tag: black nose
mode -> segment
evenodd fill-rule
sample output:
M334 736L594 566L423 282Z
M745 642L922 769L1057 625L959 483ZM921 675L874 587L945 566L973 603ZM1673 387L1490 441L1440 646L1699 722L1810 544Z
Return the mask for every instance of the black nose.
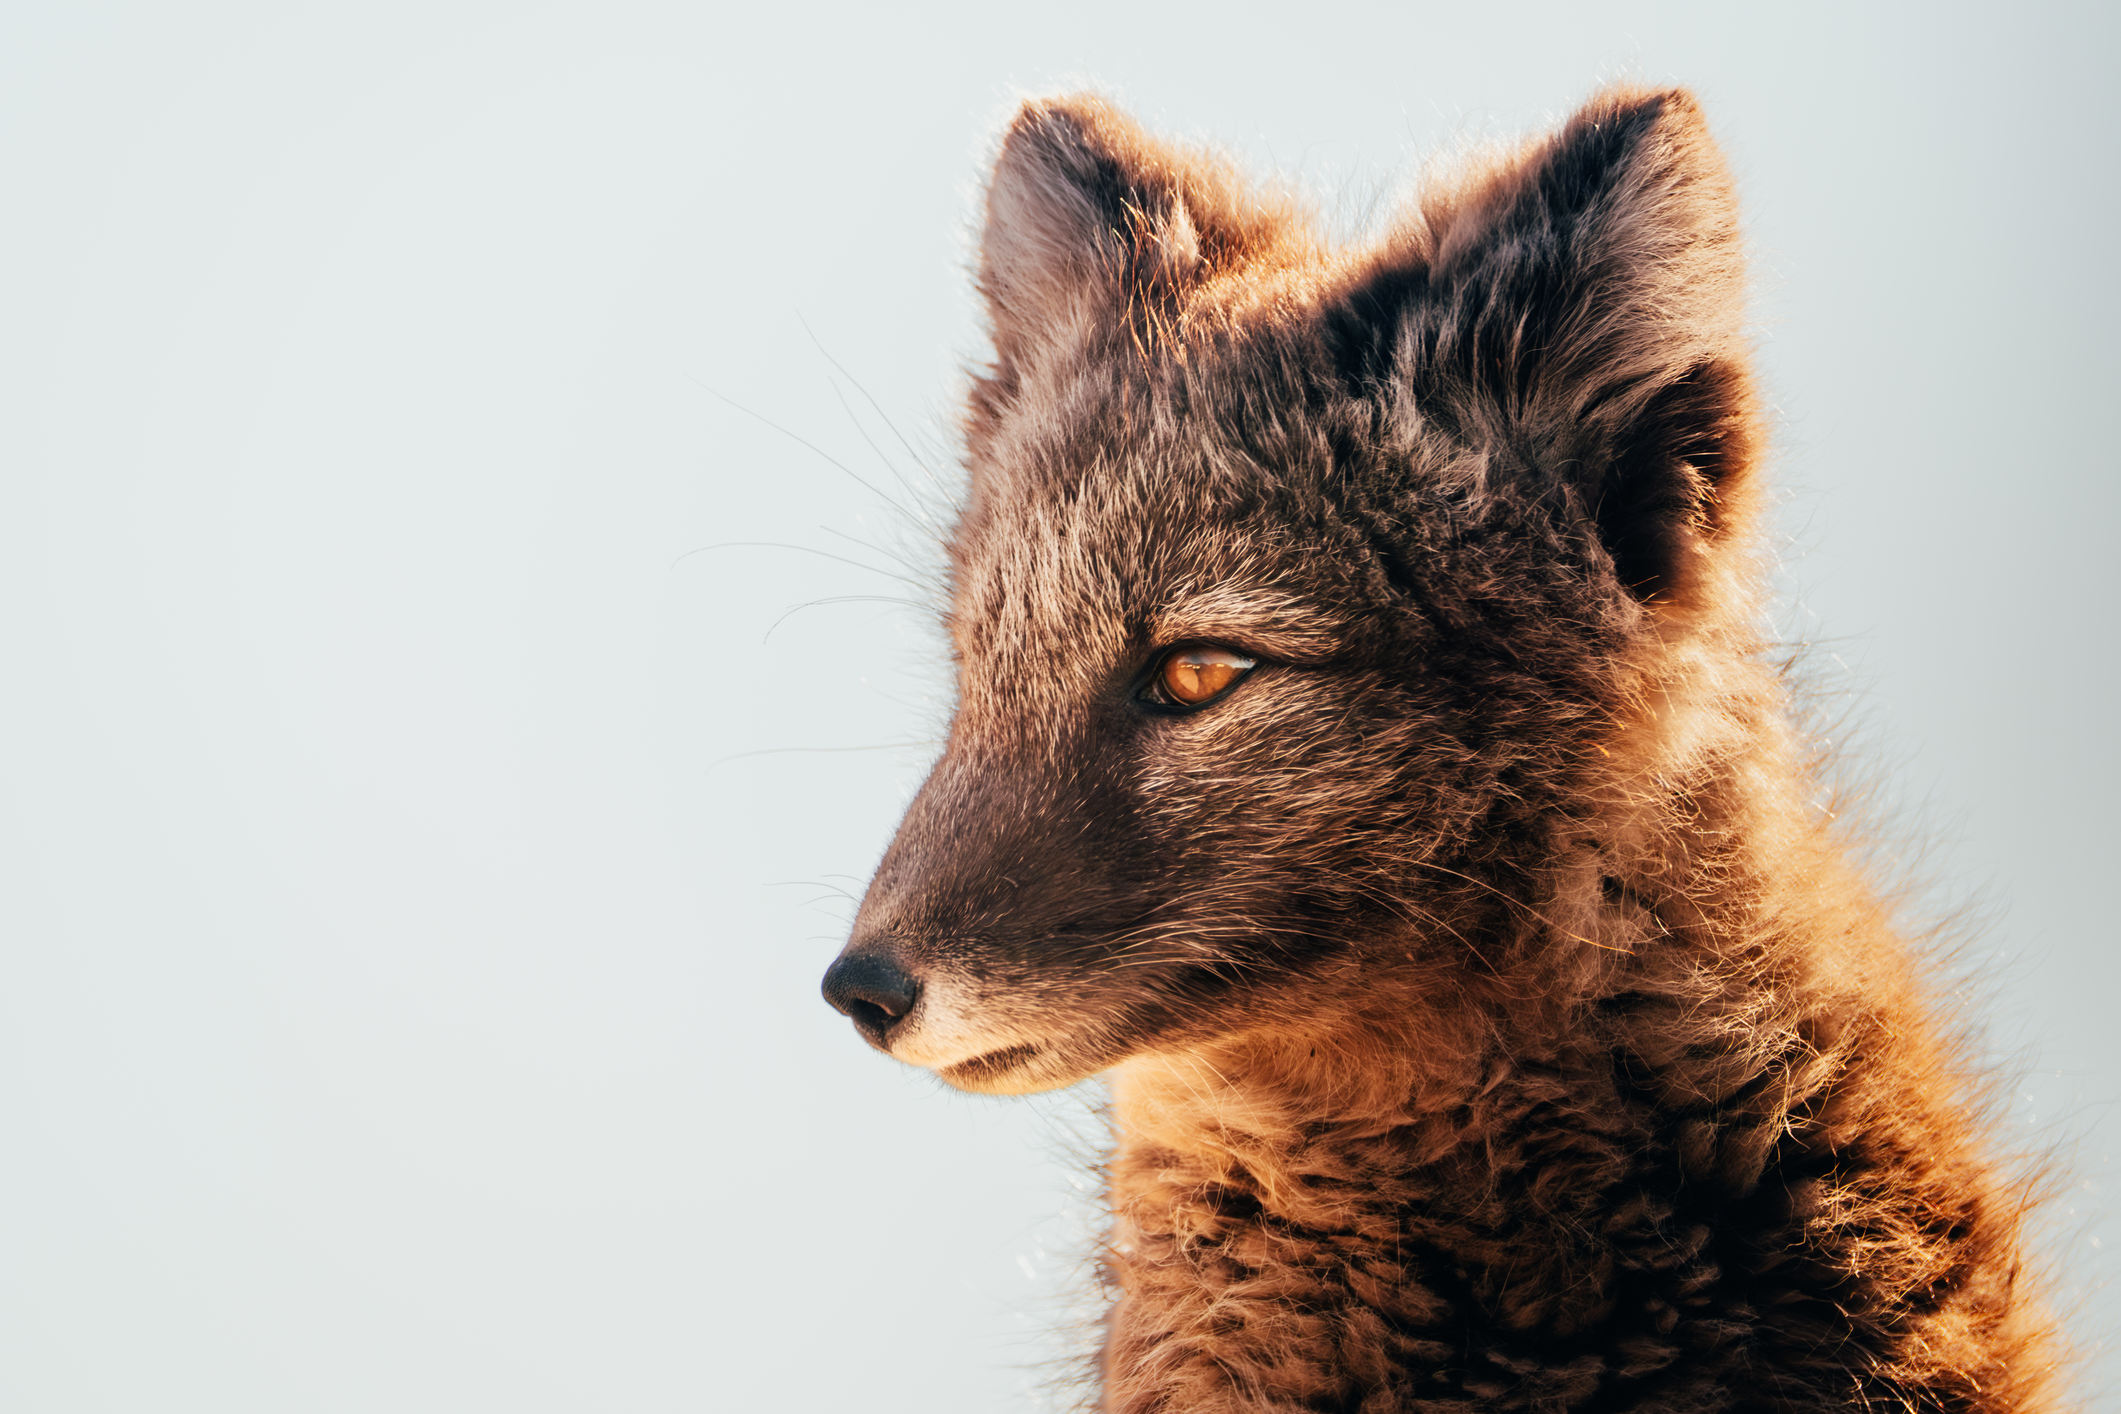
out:
M919 984L891 959L877 952L864 950L843 953L826 972L822 989L826 1002L850 1018L872 1044L882 1047L891 1028L912 1009L919 996Z

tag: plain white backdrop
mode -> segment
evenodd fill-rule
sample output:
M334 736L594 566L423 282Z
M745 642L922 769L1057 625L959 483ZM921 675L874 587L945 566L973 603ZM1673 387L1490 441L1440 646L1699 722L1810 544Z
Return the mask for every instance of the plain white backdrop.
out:
M6 3L0 10L0 1406L12 1411L974 1411L1036 1407L1079 1311L1094 1091L1037 1102L971 1100L870 1053L815 994L857 894L947 722L949 687L927 611L931 540L914 511L947 507L959 370L983 352L965 262L980 163L1016 95L1095 81L1156 125L1296 179L1343 233L1373 229L1437 146L1541 126L1613 76L1694 84L1734 159L1756 258L1761 357L1777 411L1785 626L1856 748L1919 882L1914 912L1972 918L1962 985L2010 1072L2011 1143L2055 1148L2066 1180L2043 1231L2087 1343L2111 1338L2117 1189L2115 567L2116 23L2101 6L833 6L642 3Z

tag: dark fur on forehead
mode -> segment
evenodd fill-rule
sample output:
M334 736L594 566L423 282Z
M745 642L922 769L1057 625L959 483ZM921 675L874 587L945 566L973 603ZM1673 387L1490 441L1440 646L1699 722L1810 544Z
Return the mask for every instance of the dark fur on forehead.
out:
M1414 212L1371 250L1327 252L1289 204L1251 192L1220 159L1155 142L1098 99L1074 98L1026 104L1005 136L989 190L981 263L997 362L973 387L969 423L974 479L1069 459L1041 429L1115 423L1059 413L1062 405L1117 397L1139 422L1187 408L1199 434L1249 437L1243 425L1204 429L1197 414L1264 406L1280 421L1354 394L1380 422L1419 423L1485 458L1489 490L1540 502L1593 532L1620 587L1669 608L1698 603L1713 581L1714 548L1752 520L1758 413L1744 356L1739 239L1731 183L1695 103L1685 92L1609 89L1559 131L1423 194ZM1394 474L1410 489L1423 469L1406 465Z

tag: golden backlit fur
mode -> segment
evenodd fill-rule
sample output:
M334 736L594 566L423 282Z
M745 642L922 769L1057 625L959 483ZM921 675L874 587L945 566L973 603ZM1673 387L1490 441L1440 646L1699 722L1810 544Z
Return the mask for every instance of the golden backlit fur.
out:
M1116 1122L1103 1406L1114 1414L1262 1411L2022 1411L2052 1408L2050 1335L2019 1258L2021 1195L1986 1157L1968 1083L1907 947L1826 816L1758 626L1761 422L1744 339L1741 254L1730 178L1689 94L1611 89L1562 127L1433 192L1374 246L1331 249L1287 202L1259 196L1216 159L1154 142L1096 98L1026 104L1000 147L979 265L997 357L974 385L966 430L972 487L950 550L960 702L949 743L881 866L826 993L881 1047L971 1090L1025 1092L1111 1071ZM1224 699L1175 712L1144 687L1164 651L1218 644L1259 663Z

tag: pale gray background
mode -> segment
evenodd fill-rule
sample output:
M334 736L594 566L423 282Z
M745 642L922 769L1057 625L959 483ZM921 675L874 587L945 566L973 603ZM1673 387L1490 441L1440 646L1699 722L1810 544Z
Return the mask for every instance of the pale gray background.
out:
M1695 84L1733 158L1756 252L1763 363L1778 417L1787 632L1808 639L1829 712L1848 710L1932 909L1970 907L1980 925L1965 956L2004 1057L2016 1143L2058 1146L2068 1178L2047 1230L2090 1340L2112 1328L2116 1177L2115 697L2116 29L2108 6L951 6L786 9L708 4L5 4L0 16L0 1406L12 1411L981 1411L1032 1406L1078 1273L1085 1101L979 1102L874 1056L815 997L847 908L790 879L860 888L946 719L947 685L922 611L868 602L795 605L906 586L805 551L700 546L774 540L892 568L925 534L822 458L717 399L755 409L899 495L879 448L921 476L803 327L939 462L962 359L980 352L964 244L979 162L1013 95L1090 77L1168 130L1220 139L1254 169L1293 172L1346 231L1363 228L1438 144L1542 124L1615 75Z

